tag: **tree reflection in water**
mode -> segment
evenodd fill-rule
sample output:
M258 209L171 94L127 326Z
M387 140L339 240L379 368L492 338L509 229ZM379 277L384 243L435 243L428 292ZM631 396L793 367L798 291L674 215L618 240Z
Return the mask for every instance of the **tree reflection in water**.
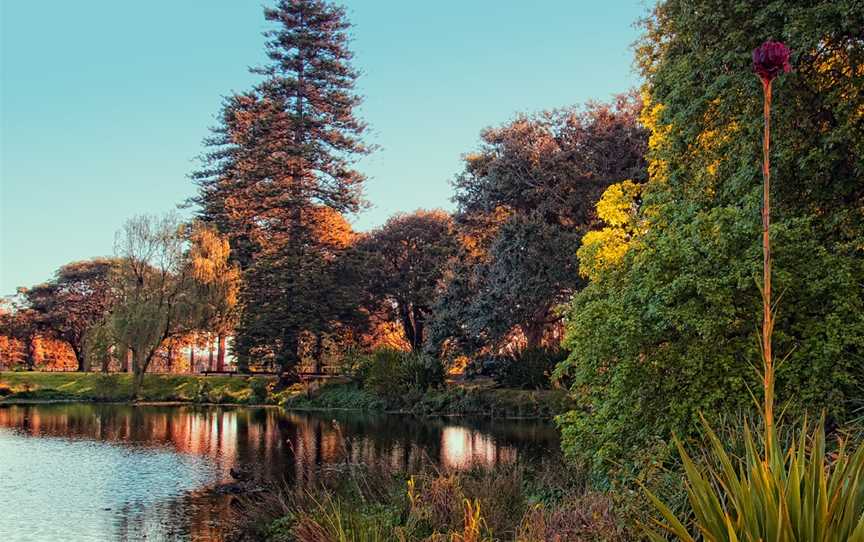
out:
M108 404L45 404L0 406L0 428L12 429L15 435L97 441L139 450L160 449L205 459L214 483L231 482L230 469L239 469L262 481L284 480L296 484L314 483L321 466L348 462L358 464L385 464L396 470L416 471L430 465L459 469L525 460L558 453L557 433L551 424L533 421L437 419L344 412L310 413L285 412L275 408L209 407L203 406L139 406ZM118 540L159 539L221 540L220 531L232 497L216 496L204 489L143 506L126 502L108 512L112 532L105 537ZM107 477L126 477L124 472L106 469L98 474ZM15 496L4 495L12 503ZM49 486L38 491L52 491ZM98 454L91 461L99 462Z

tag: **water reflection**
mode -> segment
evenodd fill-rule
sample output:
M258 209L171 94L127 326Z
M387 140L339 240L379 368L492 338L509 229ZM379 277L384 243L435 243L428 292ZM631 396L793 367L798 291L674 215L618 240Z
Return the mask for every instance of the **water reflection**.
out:
M16 456L14 470L1 470L0 510L13 510L17 493L48 494L55 491L51 479L21 477L21 471L34 472L45 468L44 462L57 460L22 451L29 446L50 456L51 444L64 443L61 452L66 457L84 453L88 467L79 473L76 462L65 461L66 492L95 491L82 476L101 484L99 490L111 496L101 500L82 493L77 500L91 500L111 510L90 510L69 524L63 540L220 540L230 497L215 497L200 487L231 481L230 469L243 469L262 481L284 479L297 484L313 483L322 465L348 462L367 464L384 463L395 469L414 471L431 464L458 469L508 462L556 453L558 447L557 434L552 425L527 421L496 421L431 419L381 415L376 416L342 412L322 414L287 413L278 409L77 404L45 404L0 406L0 470ZM38 540L10 530L21 525L0 515L0 540ZM147 465L147 453L173 457L165 466ZM144 475L161 469L172 480ZM43 522L52 516L51 508L40 511ZM119 492L112 484L127 488ZM66 497L75 502L75 494Z

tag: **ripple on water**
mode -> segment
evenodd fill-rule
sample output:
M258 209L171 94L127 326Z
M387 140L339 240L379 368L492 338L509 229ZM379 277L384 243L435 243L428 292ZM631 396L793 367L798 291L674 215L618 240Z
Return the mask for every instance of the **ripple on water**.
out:
M169 520L170 516L165 505L188 491L210 484L218 478L215 467L204 457L178 453L163 447L136 447L95 441L60 438L31 438L5 428L0 428L0 540L7 542L24 541L102 541L108 532L114 533L113 540L153 540L181 538Z

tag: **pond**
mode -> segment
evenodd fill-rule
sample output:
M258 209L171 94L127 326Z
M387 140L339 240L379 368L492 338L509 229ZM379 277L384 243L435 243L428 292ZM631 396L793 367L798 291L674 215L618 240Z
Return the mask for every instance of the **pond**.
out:
M324 465L342 463L385 463L398 470L416 471L429 463L455 469L532 459L558 454L558 433L549 422L519 420L430 419L395 415L372 415L341 411L302 413L265 408L54 403L50 404L0 406L0 540L5 542L62 540L66 541L183 540L210 542L222 540L233 496L216 494L211 488L232 481L231 470L247 472L262 480L309 484Z

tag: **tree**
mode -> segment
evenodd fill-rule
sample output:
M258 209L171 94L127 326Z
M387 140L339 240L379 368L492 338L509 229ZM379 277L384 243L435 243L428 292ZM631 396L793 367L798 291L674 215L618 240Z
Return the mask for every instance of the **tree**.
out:
M771 228L774 290L784 292L774 322L773 348L779 358L790 355L776 371L777 395L788 398L787 416L824 410L836 423L851 417L864 379L864 261L860 247L864 241L864 125L859 112L864 108L864 41L861 36L864 8L856 2L778 2L747 7L707 1L667 0L659 4L646 23L638 57L647 83L643 121L650 131L649 180L643 187L633 230L622 256L591 275L591 283L577 295L569 312L567 344L572 354L559 371L574 377L573 395L579 406L563 422L563 444L570 457L588 460L605 473L610 460L635 469L647 448L657 458L672 432L688 436L700 411L712 422L753 404L747 384L759 354L756 318L761 308L762 247L760 243L762 87L749 70L752 48L766 39L783 39L795 53L793 72L776 81L777 99L771 122L776 141L772 148Z
M211 150L204 158L203 168L192 175L199 187L198 203L202 220L215 223L221 231L229 235L234 259L242 266L244 286L241 295L241 324L238 330L238 352L246 356L261 345L285 367L298 363L300 338L310 328L319 327L322 317L315 315L305 322L297 311L309 298L303 295L319 276L322 268L331 258L327 242L313 237L323 229L314 227L324 207L337 214L357 212L362 205L361 188L364 178L353 166L354 160L370 151L360 140L366 126L353 112L360 101L353 88L358 74L351 64L352 54L348 47L350 25L343 9L321 0L282 0L264 11L265 19L276 25L266 33L269 63L252 71L264 78L252 91L226 99L220 124L206 142Z
M343 325L359 324L363 320L360 284L356 259L346 251L355 236L345 218L328 207L312 207L304 212L302 227L308 231L304 236L307 240L301 251L282 246L273 247L258 254L256 263L245 272L240 297L243 309L239 322L236 346L241 367L248 367L249 360L290 373L304 356L304 341L310 340L315 343L326 334L334 332Z
M390 320L399 322L408 344L412 350L419 350L424 342L426 327L432 313L432 306L441 289L443 278L459 247L452 220L446 212L438 210L429 211L419 210L409 214L399 214L389 219L384 226L371 232L360 240L357 247L365 257L367 284L372 297L390 313Z
M146 371L157 352L165 342L200 328L212 319L215 309L224 304L213 300L211 293L221 289L210 286L209 281L221 279L201 270L226 269L228 255L223 251L211 251L198 246L193 249L194 261L190 259L189 236L176 215L171 214L161 217L143 215L128 220L116 235L115 252L120 263L111 280L117 298L103 324L121 351L132 351L133 379L133 398L138 396Z
M469 306L468 333L476 337L487 337L487 344L495 344L517 325L525 339L525 347L531 349L541 347L545 330L562 318L555 307L569 300L574 291L584 283L579 278L576 258L581 232L562 228L546 223L533 213L529 215L515 215L502 226L489 249L489 258L474 269L478 286Z
M103 319L112 301L112 292L110 286L109 276L117 261L99 258L66 264L57 271L53 280L26 290L25 295L30 307L35 313L35 323L43 334L65 341L72 350L77 361L79 371L89 370L85 348L85 342L89 329Z
M646 180L645 155L647 135L638 121L642 101L634 95L618 95L613 104L589 103L583 108L572 107L528 116L522 115L498 128L488 128L481 133L482 146L478 152L465 155L465 170L454 181L455 196L461 215L492 214L500 207L521 215L537 213L543 221L567 228L580 228L596 222L595 204L603 190L612 183L627 179L639 182Z
M193 226L190 238L191 244L189 256L193 279L198 287L196 294L198 301L205 304L204 313L208 318L202 327L206 330L217 332L217 342L216 371L224 371L226 348L226 336L233 330L237 320L237 307L240 282L240 273L238 264L230 262L230 249L228 240L219 234L214 227L198 222Z
M36 362L36 342L38 334L37 313L29 307L26 298L26 288L19 288L17 294L5 299L3 310L0 314L0 334L14 341L18 341L22 346L24 363L28 370L34 370Z
M581 236L598 222L594 207L605 187L628 178L640 183L646 176L644 154L647 142L646 133L637 121L642 101L631 95L621 95L611 104L590 103L584 109L572 108L519 117L501 127L486 129L481 135L483 143L480 151L465 156L465 169L455 182L458 221L466 249L461 264L448 282L447 289L435 312L444 320L434 322L431 349L461 334L461 341L468 350L498 346L515 330L521 331L526 347L539 346L548 330L562 319L556 308L584 284L577 270L576 250Z

